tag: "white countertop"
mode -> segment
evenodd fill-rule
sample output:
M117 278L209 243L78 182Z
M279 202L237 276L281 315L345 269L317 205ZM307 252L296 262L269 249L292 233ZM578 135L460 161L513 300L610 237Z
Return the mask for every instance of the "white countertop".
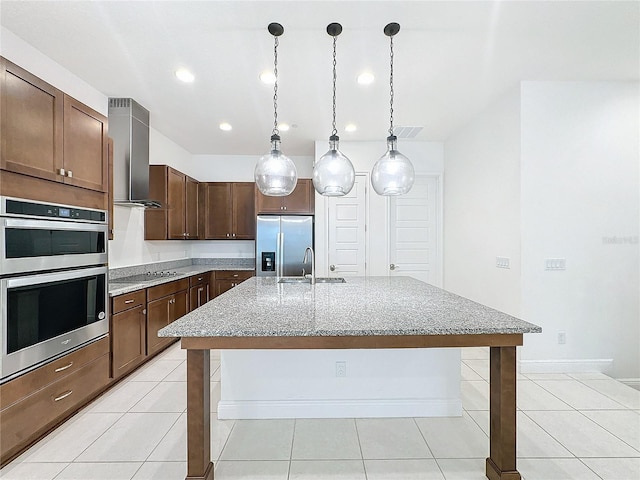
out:
M279 284L274 277L253 277L160 330L158 334L164 337L240 337L263 336L354 336L399 335L509 334L540 333L540 327L409 277L348 277L345 284Z

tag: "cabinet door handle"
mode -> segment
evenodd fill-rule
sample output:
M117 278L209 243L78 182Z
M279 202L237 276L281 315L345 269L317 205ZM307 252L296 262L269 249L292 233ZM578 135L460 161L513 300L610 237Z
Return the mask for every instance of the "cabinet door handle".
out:
M203 280L203 277L197 277L199 278L196 280L201 281Z
M230 237L230 234L228 233L227 232L226 237Z
M73 365L73 362L70 362L70 363L62 367L57 368L54 370L57 374L57 372L61 372L68 369L69 368Z
M123 303L128 304L135 302L134 301L134 299L130 299L128 300L127 300Z
M62 176L65 176L66 172L64 168L60 168L59 170L58 168L58 174Z
M73 390L68 390L68 391L54 398L53 399L54 402L57 402L69 396L73 393Z
M234 274L233 277L237 277L240 275L238 274Z
M336 268L335 265L330 265L330 267L329 267L331 271L335 271Z
M142 314L146 315L147 311L148 310L144 309L142 310Z
M72 178L73 176L73 172L71 170L67 170L66 175L67 177Z
M236 235L235 232L234 234L233 232L232 237L234 237L235 239Z

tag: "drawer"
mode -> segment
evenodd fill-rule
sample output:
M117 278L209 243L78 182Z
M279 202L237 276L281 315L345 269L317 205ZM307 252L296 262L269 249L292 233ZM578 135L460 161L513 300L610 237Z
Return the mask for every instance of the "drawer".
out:
M10 457L29 444L36 440L39 436L76 410L96 393L106 386L109 380L109 355L105 354L71 374L51 384L9 407L0 411L0 452L3 464Z
M147 303L152 301L177 292L183 290L187 290L189 286L189 281L188 277L183 279L174 281L148 288L147 291Z
M112 300L112 314L115 314L133 307L140 305L144 305L146 302L146 291L143 289L137 291L113 297Z
M202 285L208 282L210 278L210 272L206 272L201 274L191 276L189 279L189 286L192 287L200 285Z
M255 272L252 270L228 270L226 271L216 271L215 276L216 280L234 280L243 281L254 276Z
M0 386L0 409L4 409L23 398L28 396L48 385L64 377L76 372L83 366L109 352L109 338L105 337L84 347L8 382Z

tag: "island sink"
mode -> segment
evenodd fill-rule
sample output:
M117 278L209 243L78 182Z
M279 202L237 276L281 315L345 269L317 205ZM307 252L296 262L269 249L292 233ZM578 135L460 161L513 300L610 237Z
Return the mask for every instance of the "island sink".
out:
M284 277L279 280L278 283L303 284L310 284L312 279L304 277ZM346 280L342 277L316 277L316 283L346 283Z

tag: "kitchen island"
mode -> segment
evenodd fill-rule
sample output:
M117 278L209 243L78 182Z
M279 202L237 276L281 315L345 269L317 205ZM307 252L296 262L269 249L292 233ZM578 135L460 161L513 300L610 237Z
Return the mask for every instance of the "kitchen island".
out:
M524 333L541 332L539 327L409 277L384 277L348 278L346 284L279 284L275 278L256 277L247 281L161 330L159 336L181 337L181 347L187 350L187 398L188 450L187 479L213 479L213 465L210 460L210 349L361 349L469 347L490 346L490 451L486 463L486 474L489 479L516 480L521 478L516 468L516 347L522 344Z

